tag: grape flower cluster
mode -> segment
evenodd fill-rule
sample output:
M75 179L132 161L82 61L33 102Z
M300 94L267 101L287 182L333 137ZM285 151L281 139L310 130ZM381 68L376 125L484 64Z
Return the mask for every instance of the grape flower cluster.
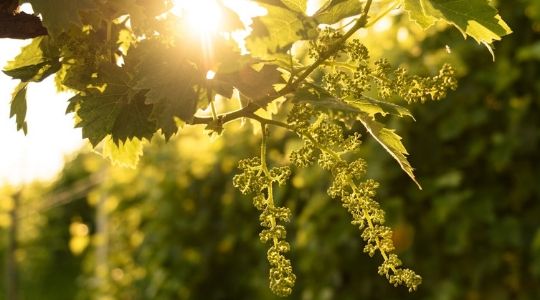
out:
M384 260L379 268L378 273L386 277L392 285L405 285L410 291L415 290L422 280L414 271L401 267L402 263L394 252L391 229L385 225L385 214L378 202L374 200L378 183L370 179L364 180L367 167L366 162L360 158L352 159L348 161L345 157L360 146L360 135L356 133L345 137L343 127L328 114L317 111L309 104L296 104L289 114L288 121L302 137L305 145L291 153L290 158L292 163L297 166L304 167L317 161L320 167L331 172L333 181L327 192L331 198L340 199L343 207L352 215L352 224L358 227L365 242L364 252L373 257L378 251Z
M286 183L291 173L289 166L269 168L267 168L264 156L264 144L261 148L261 158L257 157L241 160L239 163L239 168L242 172L234 177L233 182L234 186L240 190L243 194L254 194L253 201L255 208L261 212L259 218L260 224L264 228L259 235L260 239L263 243L272 243L267 252L267 258L271 267L269 273L270 288L277 296L287 296L291 294L296 278L292 268L290 260L286 258L284 254L290 251L290 246L286 239L286 231L285 227L277 222L289 222L291 216L291 212L288 208L276 206L274 202L273 189L274 184L282 185Z
M359 132L345 133L344 129L351 126L364 112L355 108L354 102L377 94L380 100L375 103L386 103L387 107L393 105L385 101L398 97L409 103L440 99L457 86L454 71L450 65L443 65L437 75L424 77L410 74L403 67L393 68L386 59L372 61L367 48L357 39L344 43L344 35L338 30L327 27L320 30L317 40L312 41L308 56L315 61L322 73L322 77L302 86L308 90L312 98L306 100L296 97L285 124L274 120L260 121L263 128L263 139L261 147L261 156L240 161L239 166L241 173L234 177L233 183L243 194L254 194L253 205L261 212L259 219L263 229L260 234L261 242L272 244L266 254L270 265L270 289L279 296L290 295L296 279L290 261L283 255L291 250L286 238L286 228L279 222L288 222L292 214L288 208L275 206L273 190L275 184L284 185L291 173L289 166L268 169L266 162L266 122L286 128L296 133L303 140L303 146L291 152L289 158L292 164L298 167L306 167L315 163L332 174L332 183L327 192L331 198L339 199L352 218L352 224L358 227L365 242L364 251L372 257L378 252L383 260L378 269L379 274L386 277L395 286L402 285L413 291L421 284L422 278L413 271L402 267L402 263L395 253L391 228L385 225L385 213L375 199L378 182L365 178L367 166L366 162L355 154L361 143Z
M378 59L371 63L368 49L356 38L336 50L334 55L328 56L324 65L325 71L322 82L324 89L336 97L350 101L362 98L369 92L376 93L383 100L388 100L395 96L409 103L418 102L424 103L429 100L439 100L445 97L448 90L454 90L458 87L454 69L448 64L444 64L435 76L426 76L412 75L403 67L393 68L386 59ZM325 56L328 50L341 36L340 32L331 28L326 28L320 32L318 39L312 43L309 53L310 57L315 59Z

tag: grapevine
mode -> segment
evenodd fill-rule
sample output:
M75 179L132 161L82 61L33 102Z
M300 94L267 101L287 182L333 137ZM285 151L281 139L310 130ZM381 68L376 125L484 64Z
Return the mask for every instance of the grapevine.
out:
M403 267L394 250L391 229L385 225L385 214L375 198L378 182L366 178L367 162L359 156L362 134L352 129L360 125L394 158L401 168L419 187L400 137L377 119L379 115L412 116L408 109L398 104L400 100L408 104L440 100L457 87L456 71L448 64L443 64L435 75L412 74L403 66L394 67L386 58L372 58L368 48L357 35L400 6L417 25L427 28L437 21L446 22L491 50L491 43L512 31L485 0L475 0L468 6L453 2L404 0L386 1L328 0L313 14L307 15L307 0L269 1L254 1L266 10L268 14L253 18L244 53L230 36L232 32L246 29L239 16L222 1L216 1L225 14L219 31L201 36L189 30L186 16L171 14L171 1L130 0L126 1L72 1L60 12L53 8L63 1L28 0L41 19L31 16L38 28L11 37L34 37L33 41L12 61L5 66L4 73L21 82L13 93L11 115L16 117L17 128L26 131L26 91L29 82L40 82L54 74L58 90L73 92L67 111L75 114L76 125L93 146L119 150L106 153L142 152L143 143L158 135L169 141L183 126L205 125L207 130L220 135L229 122L250 119L260 125L261 139L260 155L240 161L232 184L243 194L253 196L253 206L260 212L261 242L268 244L269 287L277 296L291 295L296 279L291 261L286 255L293 250L287 241L285 224L293 218L290 209L280 205L284 199L276 199L275 189L287 184L294 167L301 168L316 164L333 175L327 196L339 200L352 217L351 223L360 229L365 245L364 250L370 257L378 253L382 260L377 272L394 285L403 285L410 291L415 291L423 279L413 271ZM281 127L292 133L304 143L289 154L290 165L273 166L266 156L271 127ZM271 117L261 117L262 111L279 103L278 113ZM233 99L241 103L239 108L218 110L218 99L226 107ZM16 5L7 12L10 18L28 15L18 14ZM211 115L200 113L208 107Z
M269 242L272 244L268 250L267 256L268 261L271 266L269 273L270 287L273 292L280 296L286 296L290 294L295 283L296 277L293 273L290 260L283 255L290 251L290 244L285 240L286 234L286 228L282 225L278 224L278 221L287 222L291 219L291 213L289 209L285 207L277 207L274 198L274 184L284 185L291 173L289 167L276 167L269 170L266 160L266 140L267 132L265 123L261 123L262 131L261 154L260 158L254 158L242 160L239 164L239 168L243 171L241 174L234 176L233 183L243 194L254 193L253 202L256 209L261 211L260 218L261 226L265 228L260 234L260 240L265 243Z

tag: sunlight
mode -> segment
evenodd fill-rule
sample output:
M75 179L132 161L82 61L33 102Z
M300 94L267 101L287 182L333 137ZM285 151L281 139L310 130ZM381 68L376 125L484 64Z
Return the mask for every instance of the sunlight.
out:
M237 13L242 22L247 26L252 23L252 18L256 16L261 16L266 14L266 9L249 0L224 0L220 1L214 0L173 0L173 7L170 11L175 15L186 18L190 27L194 30L201 33L210 33L218 31L223 24L222 24L224 16L223 17L222 7L226 7ZM320 0L310 0L312 3Z
M227 38L232 38L238 45L242 54L247 54L248 52L245 46L245 38L250 34L251 30L250 26L254 17L266 15L267 13L266 9L260 6L256 2L249 0L172 0L173 6L170 12L175 15L184 19L192 31L199 34L204 46L209 51L205 55L211 54L210 36L214 34L219 33L227 21L227 14L222 11L225 7L236 13L245 27L243 30L236 30L232 32L222 33ZM312 2L317 2L320 0L309 0Z
M220 6L216 0L173 0L174 5L170 12L178 16L185 17L191 29L200 33L212 33L218 30L222 18Z
M216 74L216 72L211 70L209 70L206 75L206 79L210 80L214 79L214 78Z
M321 5L321 1L319 0L308 0L307 2L307 6L306 13L308 16L312 16L319 10Z

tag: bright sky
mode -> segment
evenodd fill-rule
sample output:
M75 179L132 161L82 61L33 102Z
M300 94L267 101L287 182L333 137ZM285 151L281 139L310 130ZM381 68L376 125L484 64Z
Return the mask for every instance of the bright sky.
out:
M9 118L11 94L18 81L13 79L0 72L0 186L6 183L19 184L38 179L46 179L55 175L62 167L66 155L80 148L83 144L80 129L73 129L74 122L71 116L65 116L65 111L69 94L57 94L54 85L52 76L43 82L30 84L27 92L28 108L27 115L28 135L24 136L23 132L17 132L14 118ZM12 58L18 54L20 47L30 42L6 39L0 39L0 69Z

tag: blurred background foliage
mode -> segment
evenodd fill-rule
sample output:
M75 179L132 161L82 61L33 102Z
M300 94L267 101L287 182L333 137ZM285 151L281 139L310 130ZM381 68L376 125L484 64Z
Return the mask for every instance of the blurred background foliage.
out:
M451 61L458 70L460 80L459 89L442 102L412 106L416 122L400 121L396 125L411 154L411 161L425 190L419 191L388 155L367 138L363 152L370 164L370 175L381 183L378 197L387 213L397 248L405 263L424 277L424 283L415 294L392 287L375 272L378 262L362 253L361 240L346 211L327 197L328 175L316 168L295 171L289 185L278 190L278 198L291 208L295 217L288 226L293 262L298 278L292 299L540 299L540 41L540 2L536 0L499 1L500 13L515 32L496 44L495 63L484 47L464 38L456 31L437 26L425 33L407 21L404 15L394 16L388 28L375 27L363 37L374 57L385 56L394 64L403 64L419 73L433 71L445 61ZM29 184L21 190L6 185L0 192L0 252L5 259L0 262L2 270L8 270L13 210L16 206L17 246L13 259L17 262L18 282L13 282L21 299L275 299L267 287L267 269L264 246L258 241L259 221L250 199L239 194L231 184L237 160L257 154L259 141L249 124L241 127L234 125L225 130L223 138L208 138L200 128L184 129L178 138L167 144L157 139L148 147L137 170L114 167L94 153L83 151L71 159L54 182ZM284 155L299 144L286 132L274 131L270 156L274 164L285 164ZM4 298L7 284L2 284L0 295Z

